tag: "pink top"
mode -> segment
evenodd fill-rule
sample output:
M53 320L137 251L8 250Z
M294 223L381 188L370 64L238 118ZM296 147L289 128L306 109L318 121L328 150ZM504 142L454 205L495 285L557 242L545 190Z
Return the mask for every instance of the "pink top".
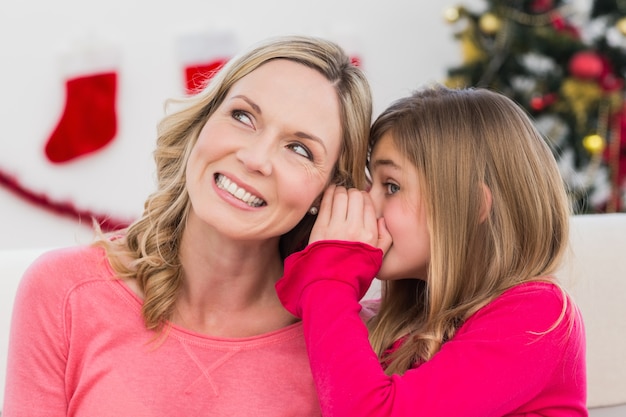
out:
M525 283L512 288L471 316L432 359L402 375L386 376L368 341L367 329L359 315L361 307L358 301L365 292L382 261L382 251L363 244L333 241L315 242L304 250L287 258L284 277L277 283L278 294L289 311L303 318L305 338L324 416L429 416L499 417L504 416L587 416L586 398L585 338L582 320L578 310L556 285L544 282ZM550 330L562 314L566 304L565 316L554 329Z
M116 279L102 249L90 246L53 251L42 256L29 268L20 284L15 303L10 339L8 367L3 417L28 416L130 416L134 417L163 416L171 417L216 416L320 416L320 410L306 353L301 323L277 331L249 338L231 339L209 337L172 326L166 338L159 339L154 332L146 330L140 313L141 301L122 281Z

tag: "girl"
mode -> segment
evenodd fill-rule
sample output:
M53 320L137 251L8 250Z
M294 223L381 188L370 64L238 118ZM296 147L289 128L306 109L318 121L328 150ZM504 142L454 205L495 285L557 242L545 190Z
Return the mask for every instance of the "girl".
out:
M369 166L372 182L369 194L337 187L326 191L308 248L287 258L284 276L277 284L278 296L291 313L303 319L308 352L324 416L479 416L586 416L585 338L580 313L553 276L567 247L569 204L553 155L524 112L509 99L494 92L478 89L454 90L438 87L424 90L396 102L379 116L371 129ZM360 301L375 275L383 281L382 299L375 315L364 325L359 315Z

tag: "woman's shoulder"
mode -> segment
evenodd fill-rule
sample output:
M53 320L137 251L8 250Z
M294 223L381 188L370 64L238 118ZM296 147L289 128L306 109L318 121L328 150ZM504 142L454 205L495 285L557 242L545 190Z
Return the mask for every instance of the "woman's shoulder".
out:
M57 248L44 252L35 259L24 272L20 286L36 286L42 289L56 289L63 288L68 289L86 281L109 279L113 273L103 248L90 245L83 245L69 247Z
M106 255L104 249L100 247L92 245L79 245L74 246L51 249L38 256L30 266L29 269L59 270L74 270L78 267L79 269L85 266L92 268L94 264L103 263L109 264L106 260Z

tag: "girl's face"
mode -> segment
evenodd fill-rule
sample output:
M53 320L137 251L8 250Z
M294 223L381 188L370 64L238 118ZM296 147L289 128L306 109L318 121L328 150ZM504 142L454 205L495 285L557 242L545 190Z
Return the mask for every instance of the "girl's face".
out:
M315 70L288 60L278 59L264 64L234 84L221 104L206 122L190 155L186 171L188 192L193 206L189 220L202 229L202 223L230 238L254 241L265 240L281 236L293 228L302 218L326 186L339 154L342 137L339 100L335 89L325 77Z
M371 154L370 169L372 184L369 192L374 204L378 218L383 217L393 240L392 245L385 256L378 278L382 280L392 280L410 278L417 278L426 280L430 256L430 236L428 228L424 202L420 187L417 169L411 162L397 150L392 138L389 134L385 134L375 145Z

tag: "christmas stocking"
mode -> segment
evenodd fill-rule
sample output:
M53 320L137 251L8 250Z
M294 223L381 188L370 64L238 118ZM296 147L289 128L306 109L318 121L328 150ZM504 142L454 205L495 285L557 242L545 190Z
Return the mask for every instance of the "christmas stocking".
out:
M183 36L179 39L178 43L179 57L184 66L185 90L187 94L194 94L202 90L210 78L237 52L238 48L234 33L225 31L196 33Z
M205 64L192 65L185 68L185 79L186 93L190 95L200 91L206 84L211 77L216 72L227 62L227 58L218 58Z
M116 51L108 47L89 45L78 49L66 57L64 71L70 75L66 82L66 100L62 115L45 146L45 152L48 159L54 163L60 163L67 162L100 149L111 142L115 137L117 130L116 103L117 79L117 73L115 69L117 58Z
M333 40L344 49L350 58L352 65L363 68L363 64L362 47L361 48L362 40L356 29L346 22L333 26L326 37Z

